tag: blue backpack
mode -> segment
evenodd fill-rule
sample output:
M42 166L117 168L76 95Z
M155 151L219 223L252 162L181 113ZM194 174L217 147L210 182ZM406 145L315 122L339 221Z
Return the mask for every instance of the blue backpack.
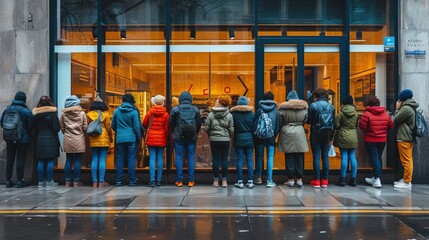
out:
M327 103L326 106L322 106L322 104L318 102L316 102L320 109L318 116L317 123L316 123L318 131L321 133L327 133L333 130L334 128L334 110L331 104Z
M257 138L264 139L268 139L272 137L274 137L274 130L273 126L272 121L268 114L262 111L256 123L256 129L254 132Z

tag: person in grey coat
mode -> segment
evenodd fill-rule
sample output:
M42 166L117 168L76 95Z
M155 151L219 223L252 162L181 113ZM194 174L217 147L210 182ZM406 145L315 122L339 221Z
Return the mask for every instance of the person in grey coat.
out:
M294 187L295 183L299 187L303 187L303 180L302 182L304 167L304 153L309 151L304 126L305 122L306 123L308 115L308 106L307 102L299 99L295 90L292 90L287 96L287 102L281 103L279 107L280 119L280 124L281 128L279 136L279 143L278 145L279 151L285 153L286 167L286 173L289 180L283 184L289 187Z
M252 160L254 142L253 144L253 132L252 134L254 114L253 112L254 108L248 105L249 101L245 96L240 96L237 103L239 105L232 107L230 111L233 117L234 123L234 143L237 159L237 183L235 183L235 187L240 188L244 188L242 171L243 163L244 158L246 158L248 177L248 181L246 185L249 189L254 188L253 177L253 158Z
M227 188L228 157L231 137L233 136L234 132L234 125L233 118L230 112L229 113L230 100L228 96L222 96L218 98L216 106L212 108L212 110L208 116L205 125L205 129L208 134L211 143L211 147L213 162L213 169L214 179L213 186L218 188L219 182L219 165L221 162L222 168L222 187Z

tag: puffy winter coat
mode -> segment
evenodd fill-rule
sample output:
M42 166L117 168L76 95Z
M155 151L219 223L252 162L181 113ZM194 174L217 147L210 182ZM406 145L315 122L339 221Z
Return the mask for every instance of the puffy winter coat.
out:
M231 107L230 111L233 117L234 127L234 146L239 147L254 147L253 140L253 124L254 114L253 112L254 108L250 106L244 105L237 105L239 106Z
M23 123L25 131L21 139L16 142L23 143L29 143L30 141L30 134L33 129L33 118L31 110L29 109L28 108L24 102L20 100L13 100L11 106L9 106L15 108L19 111L21 118L21 120ZM3 128L3 124L4 116L6 111L3 111L1 118L1 125Z
M170 114L170 118L169 123L170 129L174 134L174 141L181 141L183 140L181 136L180 137L179 129L175 126L177 126L177 119L179 114L180 108L181 107L191 107L194 109L196 116L196 133L193 139L191 140L196 141L197 139L197 135L200 130L201 126L201 119L199 109L192 105L192 97L190 93L188 92L182 92L180 96L179 97L179 105L174 107L171 111Z
M348 149L353 149L358 147L357 127L358 123L358 115L356 111L356 107L352 105L343 105L340 110L340 111L335 118L335 127L334 146L341 148Z
M102 134L98 136L90 136L90 147L110 147L113 140L113 133L111 127L110 115L108 111L103 111L102 113L101 122L102 130ZM93 121L97 119L99 115L98 111L91 111L87 113L88 120L88 124Z
M289 100L289 101L281 103L279 107L280 119L280 126L281 128L279 136L279 142L278 147L280 152L293 153L308 152L308 145L304 127L303 127L307 120L308 108L308 103L302 100Z
M386 111L385 107L377 106L367 106L359 122L359 126L364 132L364 142L387 142L387 134L388 130L393 128L394 126L393 122L391 118Z
M149 146L154 146L163 147L168 145L169 131L169 115L164 106L156 105L149 110L144 119L143 125L146 130L146 134L148 134L146 144ZM150 118L153 117L151 126L148 129Z
M60 130L60 122L57 113L57 108L52 106L44 106L42 107L34 108L32 112L34 116L34 127L36 139L36 159L54 159L60 156L60 151L59 153L60 144L58 134Z
M403 102L401 107L400 109L395 111L394 118L394 122L397 127L397 134L396 138L398 142L412 142L414 141L413 130L416 123L415 122L415 111L419 106L419 104L413 99L407 99L407 100Z
M205 123L205 129L209 136L210 141L230 141L234 133L234 123L233 118L230 112L228 107L217 106L212 108L212 110L208 116Z
M254 134L254 141L256 145L265 145L263 144L275 145L276 143L276 138L278 134L280 129L279 120L279 112L277 108L277 104L275 101L271 100L261 100L259 103L259 109L256 111L255 116L253 123L254 123L253 128L253 133L255 132L258 126L257 127L257 122L262 112L267 113L272 122L272 124L274 132L274 136L268 139L261 139L257 138Z
M139 116L139 112L133 104L127 102L123 102L120 107L115 110L112 119L111 127L115 132L115 143L139 143L142 138L141 128L142 128Z
M61 115L60 122L61 130L64 135L64 142L63 140L64 148L65 153L81 153L85 152L86 148L85 141L85 136L87 128L87 119L85 113L80 106L71 106L73 107L64 108Z

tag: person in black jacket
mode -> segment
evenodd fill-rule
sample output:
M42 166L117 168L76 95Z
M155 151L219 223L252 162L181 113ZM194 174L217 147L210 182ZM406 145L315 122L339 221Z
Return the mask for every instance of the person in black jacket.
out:
M243 161L245 157L246 159L248 176L248 180L246 186L250 189L254 187L253 178L253 159L252 159L254 143L253 142L253 132L252 134L254 114L253 112L254 108L248 105L249 101L245 96L240 96L237 103L238 105L234 107L230 110L234 120L234 144L236 152L237 158L237 183L235 183L235 187L240 188L244 188L242 172Z
M54 163L55 159L59 157L59 148L60 146L58 134L60 130L60 124L56 107L51 99L47 96L42 96L39 101L37 107L33 109L35 134L36 138L36 157L38 160L38 187L52 187L58 185L53 179ZM46 164L46 178L44 174Z
M20 188L30 185L24 182L24 174L25 162L28 149L30 141L30 133L33 128L33 120L31 111L26 105L26 95L23 91L18 91L15 95L14 99L9 107L2 113L1 120L1 125L4 129L4 119L5 115L9 109L15 109L19 112L24 129L24 132L20 140L12 141L6 141L7 147L6 176L6 188L13 187L12 179L13 167L16 159L17 182L16 187Z

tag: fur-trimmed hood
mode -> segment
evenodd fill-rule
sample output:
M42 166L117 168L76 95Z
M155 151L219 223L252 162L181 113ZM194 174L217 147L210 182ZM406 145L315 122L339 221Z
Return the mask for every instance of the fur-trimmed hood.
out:
M38 115L38 114L54 112L54 113L57 112L57 108L52 106L41 106L43 107L38 107L33 109L32 111L33 115Z
M302 100L289 100L289 101L281 103L279 107L279 110L292 109L300 110L301 109L308 109L308 103L306 101Z
M230 110L230 112L252 112L254 111L254 107L246 105L239 105L232 107Z

